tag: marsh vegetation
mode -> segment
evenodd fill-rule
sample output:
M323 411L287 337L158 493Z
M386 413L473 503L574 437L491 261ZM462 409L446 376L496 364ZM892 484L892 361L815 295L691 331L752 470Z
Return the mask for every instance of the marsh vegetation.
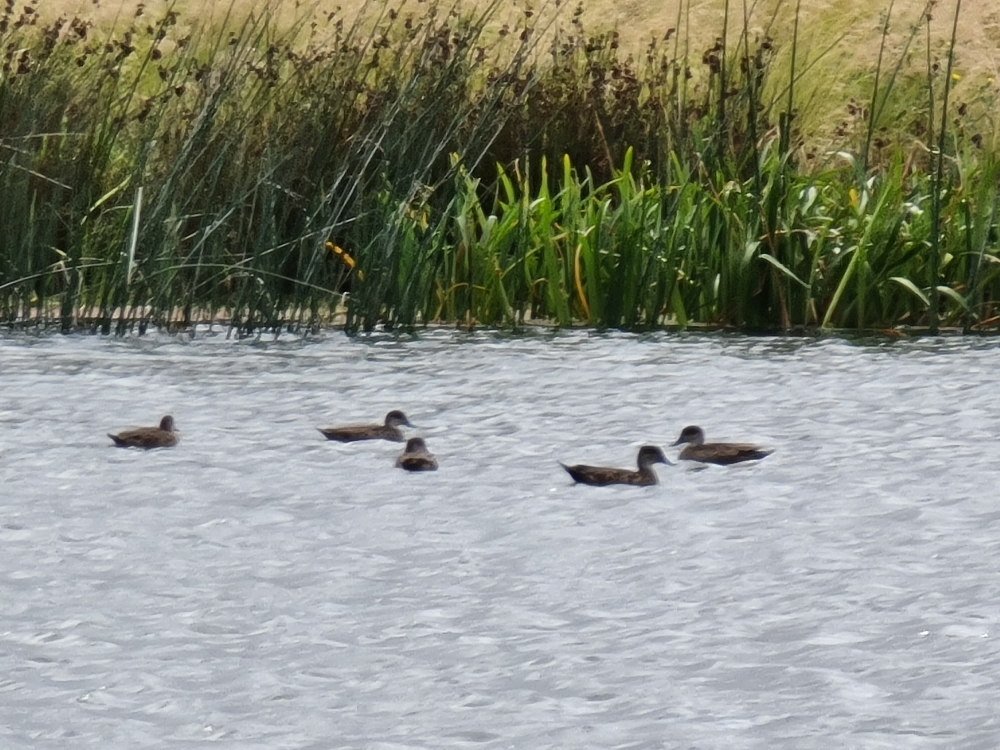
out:
M515 328L531 322L631 329L700 324L756 330L962 326L965 330L997 328L1000 284L995 215L999 196L991 82L961 101L951 95L959 1L946 7L931 2L900 45L883 48L865 97L844 101L844 119L822 140L803 130L798 95L823 53L799 49L797 30L780 47L746 4L721 0L719 39L706 49L694 49L683 2L673 26L638 53L623 50L618 32L586 30L579 7L540 12L525 8L509 19L500 2L472 10L431 2L366 6L360 13L302 12L291 21L260 11L200 23L172 5L155 14L139 5L132 17L107 24L72 15L43 20L37 1L8 2L0 15L0 192L0 321L113 331L222 319L239 331L342 325L349 331L445 324ZM882 39L889 39L893 15L887 4Z

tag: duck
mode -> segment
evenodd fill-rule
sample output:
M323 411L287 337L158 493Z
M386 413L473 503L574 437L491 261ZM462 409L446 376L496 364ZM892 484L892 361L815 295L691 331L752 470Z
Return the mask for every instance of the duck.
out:
M567 465L559 463L577 483L599 486L618 484L645 486L658 484L658 479L652 468L652 464L659 463L673 465L665 456L663 452L659 447L652 445L644 445L639 450L637 458L638 470L607 467L601 467L585 465Z
M366 440L379 439L402 443L405 439L403 433L399 428L402 426L413 427L401 410L392 410L387 413L384 424L374 424L350 425L319 430L327 439L342 442L352 442Z
M421 471L434 471L438 469L438 464L435 458L428 450L424 438L416 437L408 439L404 450L396 460L396 467L412 472Z
M174 417L166 414L161 420L157 427L145 427L124 431L116 435L108 432L108 435L118 447L133 447L147 449L176 446L180 438L175 431Z
M774 452L752 444L738 443L705 443L705 435L703 429L697 426L692 425L683 428L678 439L671 445L675 446L685 444L678 457L682 460L688 460L721 465L728 465L748 461L760 460Z

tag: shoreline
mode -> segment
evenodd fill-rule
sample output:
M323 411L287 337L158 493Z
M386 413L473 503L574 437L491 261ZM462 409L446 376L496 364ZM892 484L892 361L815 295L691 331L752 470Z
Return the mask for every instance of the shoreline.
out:
M948 338L962 337L987 338L1000 335L1000 317L966 329L959 326L940 326L936 334L926 325L875 326L862 329L798 326L786 329L752 330L721 324L694 322L681 325L674 321L633 329L599 328L580 321L565 326L552 319L533 319L528 314L519 326L491 326L474 322L472 326L457 322L436 321L386 327L383 322L370 331L346 331L347 309L341 308L328 315L322 315L319 322L307 322L292 314L275 324L253 325L249 332L242 331L243 325L227 313L211 314L204 310L198 311L189 322L181 322L182 312L176 309L173 316L137 318L119 309L110 317L100 315L94 310L74 314L72 326L64 328L60 315L41 317L36 315L0 322L0 328L17 331L41 330L52 333L122 336L137 333L143 335L152 330L169 334L194 333L201 328L219 328L239 332L239 336L298 333L341 332L348 336L383 335L416 335L424 331L452 331L460 333L490 333L512 335L566 331L588 331L595 334L613 333L639 335L654 334L720 334L744 336L748 338L800 338L811 339L840 338L844 339L877 338L888 340L935 337ZM120 329L103 332L101 328Z

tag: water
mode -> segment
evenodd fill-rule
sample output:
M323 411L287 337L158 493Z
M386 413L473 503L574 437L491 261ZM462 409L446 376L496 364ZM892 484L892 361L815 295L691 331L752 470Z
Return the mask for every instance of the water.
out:
M418 340L329 336L313 342L239 343L208 335L193 340L7 336L0 348L0 748L200 747L279 748L994 748L1000 745L1000 534L999 369L994 341L952 339L889 344L716 337L641 337L569 333L518 338L429 333ZM710 438L757 441L777 451L763 462L726 468L656 467L662 484L649 488L574 487L556 460L629 466L645 441L667 446L689 422L703 425ZM380 418L391 408L404 408L442 464L438 473L408 474L393 468L396 443L333 444L314 428ZM173 413L183 437L178 448L147 453L112 448L104 433L157 421Z

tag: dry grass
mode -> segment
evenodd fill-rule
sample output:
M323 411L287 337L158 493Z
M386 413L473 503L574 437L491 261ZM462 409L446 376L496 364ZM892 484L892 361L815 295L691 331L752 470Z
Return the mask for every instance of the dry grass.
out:
M873 62L877 54L880 31L880 16L888 6L888 0L861 4L854 0L803 0L801 10L802 26L808 39L821 47L828 40L847 32L845 54L862 65ZM637 46L677 25L680 0L585 0L583 17L587 27L595 31L618 29L625 43ZM1000 73L1000 0L979 0L964 4L959 32L959 47L974 69ZM46 14L77 15L109 23L119 16L131 16L140 3L152 12L168 4L162 0L45 0L41 9ZM754 26L779 38L790 29L788 22L796 8L792 0L761 0L749 3L753 8ZM724 0L691 0L689 17L694 39L708 41L719 31L723 14ZM211 2L179 0L172 4L184 13L208 14L220 18L232 8L237 15L258 11L269 3L259 0L239 0ZM908 24L918 21L926 0L896 0L894 9L895 27L901 37ZM348 18L366 5L365 0L339 0L314 3L323 12L340 8ZM310 7L312 3L280 0L270 4L277 12L290 18ZM940 0L934 13L937 26L949 26L955 2ZM731 12L737 18L742 12L742 3L731 0ZM548 6L552 3L522 3L515 7ZM475 7L475 1L466 0L465 5ZM564 9L572 6L573 2L563 2ZM410 0L411 9L421 3Z
M800 32L802 41L797 69L803 70L822 53L822 59L799 85L797 103L800 110L799 124L815 134L828 133L844 119L845 107L852 96L864 99L869 95L863 83L869 81L878 57L883 16L890 0L866 3L849 0L802 0ZM662 38L679 25L681 33L671 38L687 40L693 60L698 60L702 52L721 30L726 0L584 0L584 25L591 33L618 29L624 48L639 52L652 37ZM986 102L989 110L1000 90L1000 0L981 0L963 5L959 28L956 67L961 79L954 93L958 100ZM379 10L383 3L358 0L323 0L313 3L291 0L223 0L207 3L202 0L178 0L170 4L181 13L181 17L219 23L230 13L240 16L266 9L289 21L314 7L320 14L339 11L339 15L350 20L365 8L370 12ZM78 15L106 25L132 16L140 4L152 15L169 3L160 0L45 0L40 7L44 14ZM750 28L759 35L771 35L780 43L790 37L795 0L747 0L751 10ZM918 24L927 0L895 0L888 59L899 53L914 24ZM951 28L954 0L938 0L931 26L934 55L943 57ZM912 71L918 76L924 65L925 43L922 31L916 49L911 49ZM743 4L738 0L730 0L731 28L735 34L742 25ZM510 15L533 5L549 13L555 7L552 2L510 4ZM573 3L564 0L556 25L568 27ZM483 6L488 0L459 0L466 7ZM408 0L409 11L417 12L424 0Z
M871 64L877 56L880 32L880 18L889 1L859 3L854 0L802 0L801 15L806 40L819 47L842 34L847 34L843 54L861 67ZM626 45L642 46L651 36L660 35L677 26L680 0L585 0L583 20L592 31L619 30ZM964 4L958 37L959 47L970 71L983 72L995 75L1000 69L1000 0L979 0ZM120 16L131 16L140 3L152 12L168 4L161 0L45 0L41 9L46 14L80 15L87 18L109 22ZM753 26L780 39L790 31L789 21L795 9L793 0L751 0ZM724 0L691 0L689 16L693 40L709 42L721 27ZM184 13L222 17L232 9L238 15L257 11L270 3L260 0L239 0L211 2L180 0L172 5ZM896 36L902 38L909 24L918 21L926 0L896 0L894 9ZM365 0L327 1L314 3L321 12L339 9L349 18L366 5ZM292 18L313 4L291 0L280 0L269 4L280 14ZM934 16L944 38L946 25L949 31L954 2L939 0ZM731 13L737 18L742 12L742 3L731 0ZM515 7L548 6L552 3L522 3ZM465 5L475 7L475 0L466 0ZM572 6L573 2L563 2L564 9ZM421 3L410 0L411 9Z

